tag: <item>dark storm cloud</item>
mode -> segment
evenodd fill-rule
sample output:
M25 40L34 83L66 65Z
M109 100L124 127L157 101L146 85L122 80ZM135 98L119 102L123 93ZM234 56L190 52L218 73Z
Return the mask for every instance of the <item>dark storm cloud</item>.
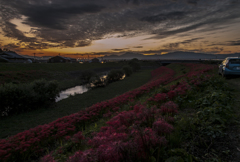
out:
M240 17L240 2L231 0L217 0L212 1L206 0L143 0L115 0L114 2L109 0L70 0L41 0L0 0L0 18L1 16L0 26L3 30L3 34L7 37L13 38L26 43L25 48L40 49L58 47L58 48L91 46L93 40L98 40L103 38L107 35L113 35L118 33L119 37L123 37L127 38L141 35L142 33L147 34L154 34L148 39L160 39L178 35L186 36L197 30L203 33L210 31L217 33L220 29L224 28L223 23L231 26L236 19ZM30 38L17 29L16 25L10 22L13 18L20 18L25 15L24 23L34 28L30 33L35 34L36 38ZM189 41L171 45L176 47L180 44L192 43L190 38ZM236 46L239 42L227 42Z
M5 45L1 48L6 48L10 50L21 48L19 47L22 45L14 43L10 43L10 44Z
M146 21L151 23L160 22L168 20L178 20L183 18L189 13L178 11L177 12L173 12L165 14L161 14L157 15L144 17L139 20L143 21Z
M135 48L143 48L143 46L134 46L136 47L132 47Z
M237 41L230 41L217 43L213 43L207 46L214 46L218 45L225 46L240 46L240 40L235 40Z
M211 48L212 51L216 51L213 53L217 53L223 51L225 49L222 47L215 47Z
M62 30L66 29L65 22L67 19L75 15L89 13L96 13L101 11L104 7L102 6L91 4L83 4L85 5L75 6L29 6L25 8L20 9L20 13L24 14L23 15L28 17L27 21L36 26L40 26L47 27L53 29L57 29Z
M117 52L128 51L130 49L128 48L120 48L118 49L111 49L112 51Z
M140 1L139 3L139 0L125 0L127 4L131 3L137 5L139 5Z
M7 28L3 28L2 30L3 30L5 36L8 37L15 38L20 41L23 42L29 42L36 41L36 38L30 38L25 36L22 32L17 29L16 30L16 25L9 22L6 22Z
M155 30L154 33L155 33L158 35L149 38L147 39L159 39L168 37L174 35L178 34L185 33L187 37L188 33L187 35L186 33L199 28L208 26L211 21L208 22L204 21L206 22L195 23L197 24L192 24L188 26L184 27L174 30L164 30L166 31L162 30ZM204 30L209 31L214 30L214 28L213 28L208 28ZM160 33L158 34L157 33Z
M31 42L27 44L26 44L24 48L20 48L23 49L34 50L39 49L43 49L54 48L61 47L61 45L53 45L48 43L36 42Z
M195 38L187 40L180 42L182 44L186 44L194 42L201 39L204 39L204 37L198 37L200 38Z
M78 41L76 46L74 47L82 47L91 45L92 41L91 43L91 40L81 40L83 41Z
M163 47L172 49L176 48L180 48L178 47L182 44L183 45L190 44L204 38L205 37L198 37L200 38L195 38L187 40L181 42L171 43L168 44L163 46Z
M238 41L229 41L227 44L227 45L232 46L240 46L240 40L236 40Z
M187 0L187 3L196 5L198 2L198 0Z
M113 51L123 51L125 49L110 49Z
M162 47L173 49L174 48L178 48L180 44L181 43L172 43L165 45Z

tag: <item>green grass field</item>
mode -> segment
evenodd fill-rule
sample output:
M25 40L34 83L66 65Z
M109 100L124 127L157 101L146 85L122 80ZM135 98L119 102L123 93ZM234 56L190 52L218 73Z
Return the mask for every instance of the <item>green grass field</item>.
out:
M141 86L149 80L151 70L142 70L123 80L111 84L104 88L93 89L86 93L68 98L57 103L52 107L18 115L8 117L0 121L0 125L1 139L45 123L49 123L64 116L65 118L56 122L63 128L67 123L71 123L70 128L73 124L72 118L80 119L82 123L77 125L78 133L82 134L85 139L79 137L80 143L74 143L75 133L72 137L68 136L62 136L51 141L51 136L45 136L49 138L49 145L44 146L44 159L53 158L58 161L66 161L69 157L76 161L82 153L93 147L86 142L90 139L97 140L101 143L102 138L98 138L97 132L105 132L106 139L104 146L113 140L128 140L129 143L134 142L134 139L142 137L142 142L147 142L142 146L147 146L146 150L148 158L145 161L214 161L218 162L225 161L238 161L240 155L235 147L240 147L239 139L231 138L239 135L240 130L238 117L240 113L238 108L240 87L239 82L239 78L225 79L217 75L217 70L215 69L201 75L196 71L200 71L206 66L189 66L185 64L171 64L167 66L176 73L166 70L167 74L171 74L172 79L165 75L161 76L167 78L171 82L162 83L150 90L117 107L110 107L110 111L104 111L99 117L87 119L82 113L81 119L74 113L79 111L96 103L110 99ZM156 124L160 124L162 132L167 126L173 133L160 132L159 136L164 136L168 144L155 146L151 141L155 136L149 136L152 138L147 138L155 128ZM162 97L167 93L167 103L173 106L176 102L179 107L176 112L172 113L173 107L165 110L166 103ZM126 139L118 139L117 137L123 135L117 131L121 131L125 128L127 134L129 129L135 132L130 131L130 136ZM102 148L97 146L93 148L92 157ZM127 152L128 158L136 158L134 152ZM27 154L21 158L30 161L31 157ZM173 99L171 96L175 90L179 92ZM170 123L174 129L164 124L164 120ZM16 159L19 154L15 152L11 156ZM35 154L35 150L29 147L29 151L34 152L34 156L39 157ZM22 141L26 140L32 134L28 134ZM192 77L183 74L197 74ZM136 120L136 124L131 125L132 120ZM111 133L112 129L117 129L115 133ZM59 129L59 134L66 129ZM142 147L140 139L137 144ZM165 71L158 72L158 74L164 74ZM86 114L88 115L92 114L92 110ZM51 130L58 129L56 125ZM110 112L112 116L105 116ZM126 127L119 127L119 123L124 126ZM113 128L107 131L106 127ZM137 134L132 137L132 132ZM161 110L159 115L157 109ZM139 116L141 113L146 116ZM124 147L131 147L130 144ZM158 118L162 120L154 121ZM104 147L102 151L107 151ZM168 109L172 111L167 113ZM150 112L153 114L150 118ZM117 146L122 144L118 142ZM136 116L132 117L135 112ZM138 149L136 146L133 150ZM138 122L142 122L140 126ZM43 145L46 143L38 143ZM115 113L115 108L118 108ZM180 77L175 80L176 77ZM41 153L40 157L43 157ZM47 131L49 127L44 132ZM137 133L139 131L143 132Z
M61 91L62 90L81 84L80 76L82 71L87 70L92 70L98 73L104 72L108 71L112 69L120 69L129 63L123 60L122 62L110 62L102 64L100 63L86 63L82 64L78 63L35 63L31 64L15 63L0 63L0 85L6 83L12 82L17 84L22 83L29 83L37 79L41 79L43 78L47 80L57 80L59 83ZM153 61L139 61L143 69L153 69L158 67L157 63Z
M75 113L86 107L90 106L95 103L106 100L110 99L123 93L134 89L142 85L147 82L150 78L150 70L144 70L139 72L135 73L131 76L124 79L124 80L112 83L107 86L103 88L99 88L91 90L83 94L79 94L66 99L62 100L58 102L50 108L45 108L30 112L12 116L8 117L4 119L0 120L0 138L5 138L8 136L18 133L36 126L48 123L55 120L59 118L70 114Z
M99 63L82 63L84 64L76 63L34 63L30 64L18 63L0 63L0 72L9 71L22 71L37 70L41 70L51 72L59 72L59 71L63 72L76 71L87 70L91 69L91 70L95 69L114 68L120 68L124 65L128 64L128 62L126 61L120 61L118 62ZM154 62L156 61L140 61L138 62L142 65L140 66L156 66L158 65Z

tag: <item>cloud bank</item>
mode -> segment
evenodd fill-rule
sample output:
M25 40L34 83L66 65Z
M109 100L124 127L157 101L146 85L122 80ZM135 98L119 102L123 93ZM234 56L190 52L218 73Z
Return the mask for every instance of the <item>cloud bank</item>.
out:
M31 49L67 48L91 46L94 40L101 40L107 35L110 37L117 33L122 33L121 37L127 38L145 34L149 34L149 39L155 39L159 40L173 36L188 36L192 32L200 32L204 35L200 37L194 37L180 42L170 43L163 46L168 49L177 48L183 45L190 44L207 37L204 33L211 31L215 33L226 27L224 25L230 26L236 22L235 20L240 18L240 2L235 0L169 0L115 0L114 2L110 0L70 0L72 1L64 0L0 0L0 13L1 21L0 26L5 37L12 38L20 42L13 44L9 44L12 48ZM11 21L15 19L22 19L23 23L31 27L31 31L25 33L17 28L17 25ZM226 41L226 45L235 46L240 45L239 40ZM29 37L25 34L34 34L36 37ZM144 48L139 45L133 48ZM119 49L113 49L113 51L122 51Z

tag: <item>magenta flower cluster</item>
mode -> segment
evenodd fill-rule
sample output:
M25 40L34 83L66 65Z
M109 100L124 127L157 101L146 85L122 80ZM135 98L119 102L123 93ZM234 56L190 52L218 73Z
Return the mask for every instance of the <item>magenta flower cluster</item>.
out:
M168 144L165 136L174 130L171 124L175 121L171 116L178 112L178 106L170 100L179 95L184 95L191 89L192 85L197 85L209 77L201 78L200 75L214 68L213 66L208 66L199 64L196 68L196 64L185 64L191 71L181 76L174 78L174 71L166 67L161 67L151 72L152 77L151 81L141 87L109 100L95 104L86 109L74 114L60 118L57 120L48 124L40 125L36 127L17 134L6 139L0 139L0 161L16 161L17 158L23 160L27 156L42 155L46 152L45 148L51 146L56 141L64 139L67 140L71 140L76 143L81 143L84 138L79 130L85 129L85 125L93 122L103 117L110 117L114 114L117 114L107 122L108 126L106 127L102 127L100 132L96 133L93 138L88 140L88 143L92 148L85 151L78 151L73 156L69 157L68 161L121 161L121 159L144 158L148 157L149 151L148 153L149 148L154 148ZM158 109L155 105L147 109L146 105L137 104L129 111L118 112L121 105L134 101L138 97L149 92L154 88L159 86L161 84L167 84L184 76L190 78L189 80L181 82L180 84L172 86L170 92L157 94L151 98L155 102L164 103ZM42 160L55 161L50 154L43 157Z
M146 159L149 155L149 148L155 149L158 147L166 145L167 141L165 137L166 134L170 134L173 130L173 125L169 124L162 118L161 119L161 114L156 107L148 108L144 105L136 104L132 110L120 112L115 116L107 122L108 126L102 127L100 132L94 134L93 138L88 140L88 144L93 148L84 151L80 151L76 152L73 156L69 157L69 162L79 161L80 162L87 162L98 161L102 162L109 161L114 161L116 162L124 160L131 161L137 157L141 159Z
M98 103L86 109L74 114L60 118L48 124L40 125L36 127L17 134L6 139L0 139L0 160L7 160L16 158L17 159L24 158L26 154L36 154L40 155L45 152L44 148L48 146L55 141L60 139L64 139L66 136L71 135L80 130L85 128L85 124L96 120L104 114L108 110L114 111L114 109L117 110L117 107L123 104L133 101L137 97L145 93L147 93L152 89L160 84L163 84L171 79L174 75L174 71L168 68L164 67L160 67L158 70L152 73L154 80L152 80L148 83L134 90L109 100Z

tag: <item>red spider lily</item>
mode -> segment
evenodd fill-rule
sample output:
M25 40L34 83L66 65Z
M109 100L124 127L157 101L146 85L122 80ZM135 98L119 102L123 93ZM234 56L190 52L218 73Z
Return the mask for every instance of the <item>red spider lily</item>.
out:
M178 105L173 102L174 101L170 101L166 103L161 106L160 110L162 114L173 114L171 115L178 113Z
M162 102L166 101L168 96L166 95L168 94L162 93L158 93L160 94L156 94L153 98L148 99L149 101L153 101L161 103Z
M45 155L45 156L41 158L39 162L56 162L52 156L51 154L47 154L49 155Z
M81 142L84 138L85 137L81 134L83 133L79 131L78 133L74 134L72 138L70 139L75 143L81 143Z
M175 91L172 90L167 93L169 99L172 99L177 95Z
M157 132L158 135L169 134L173 131L173 126L169 124L164 120L160 118L161 119L159 119L155 122L153 124L153 130Z
M161 67L157 69L152 72L152 77L151 81L141 87L109 100L98 103L86 109L79 112L59 119L53 122L48 124L42 125L36 127L20 133L5 140L3 139L0 140L0 160L7 159L11 156L14 156L18 154L21 149L22 153L26 152L34 154L34 152L39 152L39 154L44 153L43 148L49 145L52 140L64 139L65 136L69 136L77 132L80 126L85 126L85 123L92 122L96 120L100 117L107 112L115 112L119 110L119 106L123 104L131 102L141 95L150 92L150 90L162 84L166 84L173 81L185 76L189 77L189 84L185 83L181 83L175 87L171 86L171 91L167 93L169 100L177 95L184 95L187 91L191 89L191 85L197 85L201 83L205 80L211 76L208 76L201 78L200 75L214 68L213 66L208 66L199 64L199 66L195 66L195 64L183 64L188 67L192 70L190 72L176 78L173 78L175 72L167 67ZM107 128L107 131L115 133L129 133L129 127L134 124L139 125L149 123L148 125L151 125L152 121L150 121L151 117L155 118L159 111L153 108L149 110L142 105L135 105L134 110L130 110L129 112L125 112L119 113L113 118L108 122L109 128ZM165 107L166 110L163 110L162 113L177 113L177 109ZM160 101L160 95L158 100ZM153 111L154 115L151 115Z

